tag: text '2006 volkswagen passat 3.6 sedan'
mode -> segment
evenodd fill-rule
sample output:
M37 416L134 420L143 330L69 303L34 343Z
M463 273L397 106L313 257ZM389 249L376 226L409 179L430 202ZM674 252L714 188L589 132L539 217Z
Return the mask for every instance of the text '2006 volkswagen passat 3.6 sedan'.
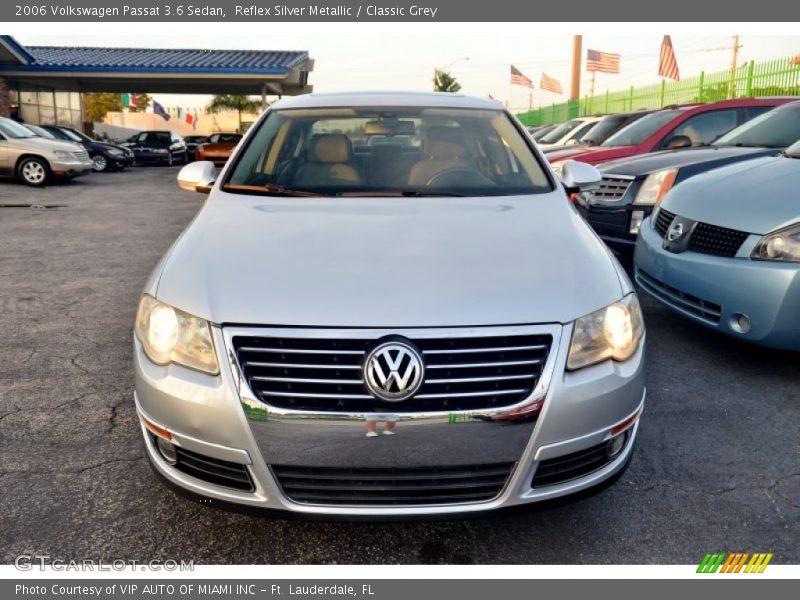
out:
M299 97L274 103L249 132L218 177L210 162L188 164L178 177L180 187L209 194L202 209L155 269L140 300L135 329L136 404L149 457L157 473L173 486L226 507L245 506L321 515L387 517L485 511L556 498L598 487L621 473L630 458L644 401L644 327L637 298L626 275L565 196L597 184L601 176L592 166L566 163L559 183L518 122L495 102L451 94L336 94Z

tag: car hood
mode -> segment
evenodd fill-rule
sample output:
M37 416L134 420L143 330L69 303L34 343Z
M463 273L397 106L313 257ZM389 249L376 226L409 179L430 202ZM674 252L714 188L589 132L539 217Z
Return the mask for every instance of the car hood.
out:
M114 149L119 150L126 153L129 149L123 146L102 142L94 141L91 143L98 148L96 149L103 149L107 150Z
M205 143L201 145L202 151L207 152L229 152L237 145L234 143L225 143L221 142L219 143Z
M710 171L691 178L674 188L662 202L663 207L670 212L698 221L757 234L764 234L787 225L800 221L800 207L797 200L797 191L800 186L800 159L792 159L781 155L758 158L738 163Z
M629 157L604 163L598 169L603 173L631 176L645 175L662 169L683 167L691 165L697 165L707 162L711 163L719 161L740 160L765 155L776 155L781 151L775 148L719 147L711 146L699 148L689 148L677 150L670 150Z
M547 160L551 163L564 160L574 160L594 164L632 155L636 152L636 146L629 146L609 147L598 146L594 147L579 147L572 149L553 152L548 152L546 155Z
M63 151L72 152L83 151L83 147L76 143L64 140L57 140L39 137L32 137L28 138L11 138L7 140L8 147L21 150L40 151Z
M560 191L540 195L490 198L276 198L231 194L215 189L201 212L175 244L165 262L155 293L159 299L216 323L360 327L432 327L567 322L620 299L624 290L615 261Z

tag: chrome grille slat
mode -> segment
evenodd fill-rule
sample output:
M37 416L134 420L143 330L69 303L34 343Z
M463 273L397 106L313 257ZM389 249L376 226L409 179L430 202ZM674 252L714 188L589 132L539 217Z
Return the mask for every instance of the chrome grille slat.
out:
M501 408L519 403L533 392L546 360L552 341L550 334L529 333L494 335L490 327L483 336L473 329L462 338L450 332L440 338L428 334L418 339L408 338L421 354L425 363L425 379L414 395L400 402L388 402L372 395L364 382L362 367L367 355L387 334L373 338L356 336L337 338L335 330L327 337L289 337L264 334L236 334L231 339L236 358L254 395L272 407L311 411L379 412L389 410L394 413L413 412L445 412Z
M592 198L605 201L613 201L621 199L625 194L635 178L626 176L605 175L598 187L590 193Z

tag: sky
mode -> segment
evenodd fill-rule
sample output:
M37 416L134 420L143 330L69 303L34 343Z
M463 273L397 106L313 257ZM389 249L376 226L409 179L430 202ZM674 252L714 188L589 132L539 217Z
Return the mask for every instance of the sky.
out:
M24 45L112 46L179 48L290 50L307 50L316 63L309 79L316 92L375 90L427 91L431 89L434 69L447 67L460 83L464 93L480 96L490 95L518 110L527 109L530 101L534 106L567 100L565 96L539 91L538 86L542 71L559 80L565 92L569 92L572 39L571 35L539 35L536 24L453 24L404 25L391 28L375 28L357 24L330 24L311 28L306 24L282 24L277 31L254 35L251 27L240 35L175 35L158 33L149 35L76 35L20 33L14 37ZM596 93L658 83L658 57L663 34L620 35L583 35L584 56L587 48L622 54L620 75L597 74ZM694 35L672 35L681 75L685 77L730 68L734 38L729 35ZM800 54L800 35L741 35L738 61L763 60ZM211 97L196 95L154 94L155 99L167 107L202 108ZM509 67L511 63L533 80L536 88L531 95L526 88L509 86ZM588 93L590 75L583 72L581 94ZM621 28L635 26L630 24L609 25Z

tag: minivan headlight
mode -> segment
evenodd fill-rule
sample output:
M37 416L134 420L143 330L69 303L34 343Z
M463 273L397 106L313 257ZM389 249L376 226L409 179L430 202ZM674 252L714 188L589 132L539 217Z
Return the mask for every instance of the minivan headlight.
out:
M631 357L637 349L644 333L644 322L636 293L631 293L619 301L575 320L567 362L567 370L576 370L609 359L624 361Z
M214 375L219 371L209 323L205 320L186 313L145 294L140 301L136 319L135 332L148 358L158 365L173 363Z
M761 239L757 244L751 255L751 259L770 261L800 262L800 223L797 223L783 229L768 234Z
M644 181L638 191L634 200L634 204L652 206L658 204L661 200L673 186L679 169L664 169L650 174Z

